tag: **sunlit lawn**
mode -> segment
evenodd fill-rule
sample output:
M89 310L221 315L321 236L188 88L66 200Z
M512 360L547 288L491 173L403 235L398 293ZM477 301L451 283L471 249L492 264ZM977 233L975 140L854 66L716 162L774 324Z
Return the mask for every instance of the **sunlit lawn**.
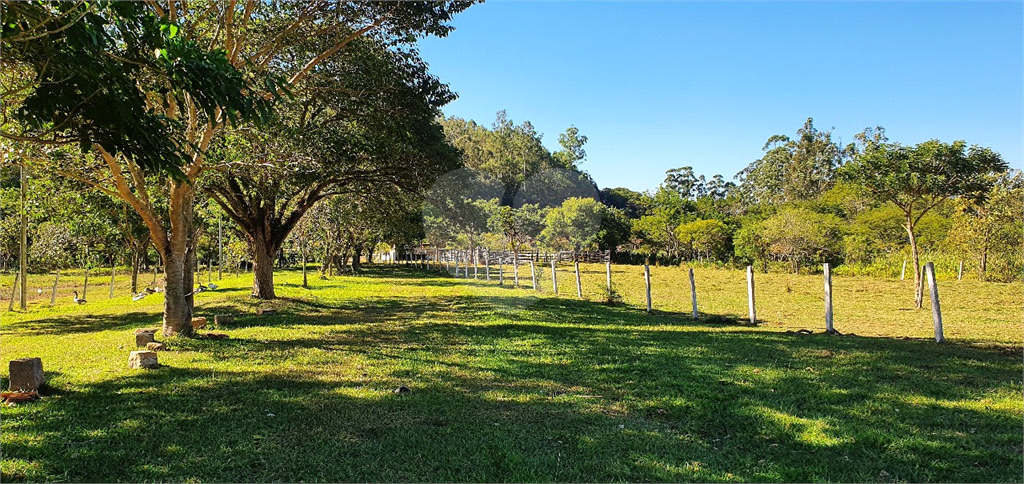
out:
M198 314L240 314L226 341L170 340L157 371L129 371L125 362L134 345L133 328L159 326L160 294L132 303L127 297L91 299L84 307L63 302L54 308L3 314L0 341L3 362L25 356L42 356L51 388L41 402L2 409L2 480L57 481L908 481L976 482L1021 480L1023 415L1020 286L949 282L940 287L949 344L932 343L930 310L911 310L910 282L836 278L836 327L851 337L785 333L793 329L822 330L819 277L758 274L759 326L745 325L746 292L743 272L698 269L697 283L703 321L689 320L689 285L683 269L653 268L655 315L644 315L641 267L616 267L615 286L624 304L604 305L604 266L584 265L584 301L577 300L571 265L559 273L561 298L551 298L549 268L539 282L543 292L505 287L392 267L371 268L361 277L336 277L303 290L295 270L278 275L280 301L265 304L247 298L251 276L225 278L216 292L198 295ZM278 316L252 316L259 307L276 307ZM519 282L529 287L528 266ZM403 384L411 393L394 393Z

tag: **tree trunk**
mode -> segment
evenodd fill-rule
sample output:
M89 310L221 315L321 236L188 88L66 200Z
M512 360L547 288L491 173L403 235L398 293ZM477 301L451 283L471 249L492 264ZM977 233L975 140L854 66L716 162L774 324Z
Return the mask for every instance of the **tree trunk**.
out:
M134 294L138 293L138 277L140 269L141 261L140 261L137 253L133 255L132 259L131 282L131 292L134 296Z
M916 237L914 233L914 222L908 213L905 228L907 231L912 253L912 257L915 279L915 307L919 309L922 307L923 297L923 290L919 257L916 241Z
M252 297L267 300L275 299L276 297L274 290L274 259L278 249L259 234L254 234L249 237L250 250L254 258L254 273Z
M327 279L327 273L332 263L333 253L333 245L328 241L324 244L326 245L323 259L319 269L320 279Z
M373 244L372 244L368 246L367 251L367 264L372 266L373 262L374 250Z
M987 258L988 250L987 244L983 249L981 255L980 261L979 276L980 281L986 281Z
M191 295L185 296L191 293L192 267L186 263L185 236L172 236L167 252L161 253L164 269L164 301L163 336L189 336L192 332L191 320L192 314Z
M146 241L135 244L132 256L132 269L131 290L132 294L138 293L138 277L142 266L146 258L146 252L149 245L149 241L147 238Z
M358 273L361 268L361 260L363 248L363 244L356 244L353 249L352 265L351 265L353 273Z

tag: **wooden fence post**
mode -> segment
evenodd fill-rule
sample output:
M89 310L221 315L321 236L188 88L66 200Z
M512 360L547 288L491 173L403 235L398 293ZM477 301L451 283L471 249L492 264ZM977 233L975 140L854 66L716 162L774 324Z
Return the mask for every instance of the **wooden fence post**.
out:
M558 293L557 273L556 270L556 261L552 259L551 264L552 281L553 287L553 292L556 296Z
M53 306L55 305L57 290L60 273L59 267L56 272L55 280L52 288L50 305Z
M478 277L478 268L479 258L478 253L474 250L473 256L474 266L474 279L475 281Z
M86 294L88 286L88 282L90 273L90 271L88 267L86 267L85 270L84 280L82 294L80 297L82 300L86 299Z
M905 280L905 275L907 262L908 261L904 260L902 266L900 280Z
M644 269L644 277L646 289L646 310L649 315L652 311L651 284L650 272L649 268L649 264L645 264Z
M15 273L15 278L13 284L12 290L12 294L10 300L8 311L13 311L14 301L17 295L18 290L19 286L18 284L20 277L20 271Z
M698 319L698 309L696 291L695 286L695 282L694 271L691 267L688 272L691 293L692 311L692 316L694 320Z
M833 324L833 310L832 291L831 268L829 263L823 263L824 290L825 316L826 329L826 333L830 334L834 334L835 332Z
M927 262L925 268L925 270L929 286L934 326L935 339L937 343L943 343L944 339L942 321L939 298L937 290L937 285L933 262Z
M513 265L514 271L514 288L519 289L518 261L518 253L514 253Z
M536 278L535 268L535 264L533 260L531 260L530 263L530 270L531 274L532 286L533 290L538 290Z
M578 298L582 299L581 280L580 276L579 263L577 260L574 264L575 273L576 279L576 283Z
M486 281L489 282L491 281L490 271L489 260L489 255L490 251L488 250L485 254L484 259L485 257L485 273Z
M752 266L748 266L747 269L748 295L748 310L751 324L756 324L755 290L754 289L754 275Z
M963 262L961 259L959 262L958 275L957 279L958 281L962 280L963 268Z
M112 265L111 274L111 279L108 299L113 297L116 269L114 265Z
M613 298L612 286L611 271L611 264L610 260L606 262L606 274L608 297L608 302L612 302Z
M157 265L158 264L154 263L153 268L153 275L152 286L155 287L157 282Z
M303 281L302 288L308 288L307 270L306 263L306 251L305 242L303 239L300 243L302 262L302 269Z
M503 254L499 256L499 285L503 285L504 280L503 277L504 277L503 266L504 259Z

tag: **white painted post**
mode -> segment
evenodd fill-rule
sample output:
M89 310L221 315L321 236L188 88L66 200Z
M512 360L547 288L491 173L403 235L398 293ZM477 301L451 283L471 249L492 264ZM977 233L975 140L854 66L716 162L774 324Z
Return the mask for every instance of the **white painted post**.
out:
M491 281L490 271L489 260L489 255L490 251L488 250L485 254L485 273L486 281L489 282Z
M59 267L56 272L55 280L52 288L50 305L53 306L55 305L56 296L60 272Z
M748 266L747 269L748 295L748 307L750 320L751 324L756 324L755 290L754 289L754 275L752 266Z
M929 286L934 326L935 339L937 343L943 343L944 339L942 321L936 278L935 277L934 266L932 262L928 262L925 267L925 270Z
M957 279L958 281L962 280L963 268L963 262L961 259L959 262L958 275Z
M824 283L824 292L825 314L826 331L829 335L835 333L833 322L833 310L832 291L831 268L829 263L824 263L823 267Z
M446 254L445 267L445 271L450 273L451 271L451 264L450 253Z
M531 274L532 286L533 290L538 290L536 278L535 267L534 260L530 260L530 270Z
M478 277L478 268L479 258L478 254L475 250L473 254L474 270L474 279L475 281Z
M693 319L698 319L698 311L697 298L695 286L694 270L691 267L688 272L690 285L691 294L692 310L692 315Z
M644 265L644 277L646 288L646 304L647 312L649 315L652 311L651 286L650 272L648 263Z
M518 253L514 253L514 258L513 262L514 270L514 287L518 289L519 288L518 261Z
M612 302L613 293L612 292L611 266L610 259L606 264L606 274L607 284L608 298L608 302Z
M504 280L503 279L504 274L503 269L503 261L504 259L503 254L499 256L499 285L503 285Z
M576 280L576 284L578 296L578 298L582 299L581 280L579 267L579 263L577 260L574 265Z
M116 274L115 266L112 263L111 276L110 286L109 293L109 297L107 298L112 298L114 293L115 274Z
M908 261L904 260L902 266L900 280L905 280L905 275L907 262Z
M556 296L558 293L558 287L556 267L556 261L552 259L551 264L552 281L553 287L553 292Z

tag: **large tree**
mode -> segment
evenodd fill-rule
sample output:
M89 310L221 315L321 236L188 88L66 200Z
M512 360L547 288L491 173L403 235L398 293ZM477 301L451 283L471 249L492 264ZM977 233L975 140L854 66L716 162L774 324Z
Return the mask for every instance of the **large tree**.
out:
M977 259L979 280L986 280L992 255L1003 256L1009 260L1020 260L1021 251L1024 245L1024 174L1019 170L1014 173L1007 173L996 176L994 183L985 200L980 202L964 199L958 201L952 220L952 225L947 242L959 251L973 255Z
M736 176L741 182L740 189L744 199L748 204L796 201L811 199L827 191L833 184L835 170L840 167L850 154L849 148L842 148L831 139L831 131L821 131L814 127L812 118L808 118L802 128L798 130L796 138L783 135L772 135L763 146L766 155L752 163Z
M6 137L54 142L76 141L97 154L96 163L67 167L66 172L126 201L144 220L165 266L164 335L190 334L192 268L195 257L192 207L196 183L207 169L206 150L227 126L267 115L270 99L298 88L317 67L360 37L371 36L391 46L424 35L446 35L452 15L466 8L470 2L264 2L249 0L241 2L78 2L84 13L61 11L63 4L37 3L21 11L18 2L4 2L4 69L30 71L38 88L22 102L21 119L29 133L3 133ZM321 51L298 54L292 47L311 38L330 38L336 41ZM154 206L151 200L162 191L168 199L166 211ZM152 147L161 148L155 155L146 155Z
M539 238L547 245L557 250L565 250L584 251L597 249L600 242L602 220L607 209L596 200L588 198L569 198L559 207L551 209L544 218L544 227Z
M213 153L214 171L207 184L213 198L247 235L255 264L252 296L263 299L274 299L273 260L297 222L318 201L330 195L364 192L387 192L394 187L408 193L422 193L438 176L460 166L457 152L447 144L440 126L436 122L441 107L455 97L446 86L429 74L415 52L389 50L375 40L365 39L353 42L345 52L323 62L292 101L281 107L279 120L267 131L234 131ZM336 41L328 37L309 40L310 44L297 47L318 51ZM357 237L349 247L361 253L364 247L363 237Z
M911 250L915 280L915 307L921 308L923 293L916 229L919 222L929 211L943 202L954 198L976 201L983 201L993 184L993 174L1005 172L1008 167L999 154L988 148L967 145L963 140L946 144L934 139L910 147L862 136L865 141L863 151L842 169L844 177L863 186L880 201L891 203L903 212L904 228L907 234Z

